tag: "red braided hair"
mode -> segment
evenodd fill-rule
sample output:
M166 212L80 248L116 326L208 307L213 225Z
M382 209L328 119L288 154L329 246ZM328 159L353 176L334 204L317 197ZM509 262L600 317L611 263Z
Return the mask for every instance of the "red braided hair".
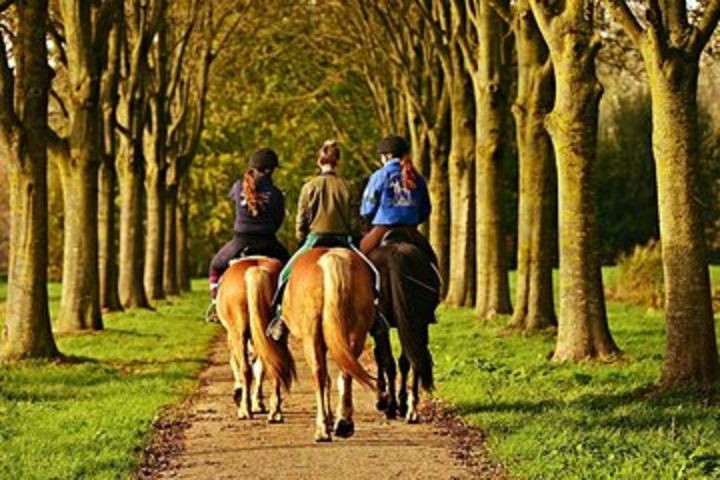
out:
M256 179L258 171L252 167L244 174L242 188L243 195L248 209L253 217L257 216L259 212L259 205L256 188Z
M406 155L400 160L402 181L404 188L411 190L415 190L417 187L417 172L409 157Z

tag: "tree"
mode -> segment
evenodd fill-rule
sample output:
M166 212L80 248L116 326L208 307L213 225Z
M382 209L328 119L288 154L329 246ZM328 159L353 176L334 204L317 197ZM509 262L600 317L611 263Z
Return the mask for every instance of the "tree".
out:
M508 110L510 82L508 67L504 52L504 40L507 36L507 27L488 0L474 0L466 2L468 24L466 33L457 37L462 50L466 66L471 75L475 101L475 186L476 208L475 218L476 232L476 309L479 317L484 320L499 314L512 314L501 216L502 162L510 137L508 133ZM497 0L498 4L507 8L510 2Z
M62 293L57 324L59 330L68 331L102 328L99 297L98 250L98 170L102 161L100 127L102 122L99 105L102 60L106 53L108 35L118 3L114 0L93 3L79 0L59 0L63 34L56 33L52 38L63 38L64 42L56 40L55 45L62 49L61 58L67 71L66 107L68 120L67 135L52 135L51 150L59 166L63 189L64 223L63 268Z
M473 248L475 240L474 176L475 156L475 137L472 81L465 67L464 60L460 45L460 40L467 22L467 13L463 2L453 2L451 6L439 0L415 0L417 4L430 26L429 30L438 49L438 55L441 60L450 107L450 153L448 161L448 180L450 187L450 255L447 293L445 301L450 305L463 306L475 305L475 253Z
M122 307L135 307L148 308L149 304L143 285L143 218L142 213L145 166L143 136L147 118L147 86L145 80L149 73L148 56L154 38L160 25L165 7L165 0L150 0L146 2L130 2L125 5L125 13L123 21L124 57L121 63L123 67L118 108L119 151L116 160L116 166L120 188L120 208L119 291Z
M697 91L700 58L720 19L720 0L710 0L696 25L690 24L686 3L676 0L650 1L643 26L624 0L613 0L608 3L613 13L642 55L650 86L653 126L653 152L655 157L665 292L667 335L666 353L660 384L667 388L694 384L706 386L720 381L720 370L713 317L702 212L702 207L697 201L700 173L698 156L699 146Z
M592 0L569 0L558 9L539 0L530 0L530 5L549 50L554 69L556 92L553 110L545 117L545 125L553 143L558 175L559 213L560 293L560 319L554 360L576 360L613 355L619 351L608 328L598 251L598 238L595 197L593 181L598 122L598 105L603 90L596 77L595 60L601 43L594 33L594 4Z
M519 167L518 246L515 309L509 327L525 330L541 329L557 323L554 308L552 273L553 209L556 204L554 186L554 160L552 144L544 125L544 118L551 111L555 95L552 64L547 47L538 27L527 0L518 0L511 10L505 5L498 3L491 4L513 31L517 56L517 95L511 110L515 120Z
M49 84L46 37L48 18L47 0L27 0L16 5L17 31L12 51L13 70L10 65L5 34L0 42L0 154L9 160L11 217L10 222L10 258L6 312L0 354L3 359L53 357L59 354L53 338L48 310L47 281L48 238L47 229L47 188L46 179L47 157L47 116Z
M99 169L98 190L98 234L99 246L98 253L100 300L100 308L105 311L121 310L118 288L117 239L115 198L117 189L117 180L115 168L115 162L117 151L116 119L119 96L118 88L119 84L121 49L121 10L115 11L114 24L109 36L107 52L102 70L100 94L102 162Z

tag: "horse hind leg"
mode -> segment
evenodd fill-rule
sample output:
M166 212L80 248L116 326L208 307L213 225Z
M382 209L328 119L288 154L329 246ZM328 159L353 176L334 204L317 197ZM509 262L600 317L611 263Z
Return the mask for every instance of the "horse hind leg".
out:
M252 396L252 412L265 413L268 411L265 405L263 391L264 371L264 367L260 359L256 358L253 363L252 366L254 380Z
M405 417L408 411L408 395L407 391L408 377L410 369L410 364L406 356L402 352L398 360L401 377L400 388L398 396L399 398L399 404L398 411L401 416Z
M321 344L319 344L312 338L306 340L304 346L306 359L310 367L315 388L316 402L316 428L314 438L316 442L327 442L331 441L328 425L328 413L326 391L328 387L328 375L325 354Z
M352 390L352 376L341 372L338 377L338 391L339 395L338 414L338 419L335 425L334 431L336 436L347 438L354 434L354 422L352 418L353 413Z
M274 391L272 396L270 400L270 409L268 415L268 423L275 424L283 423L284 420L281 409L281 387L280 383L276 381L274 387Z
M251 398L252 370L248 360L247 343L247 335L236 335L229 341L232 368L235 375L235 400L238 407L238 418L243 419L252 419L251 402Z
M419 423L419 415L418 411L419 399L419 388L420 378L418 373L413 370L413 379L411 391L411 396L406 417L406 421L410 424L414 424Z
M389 420L396 418L398 405L396 394L396 368L394 358L393 359L389 335L386 333L382 333L375 336L375 347L374 351L378 372L378 380L377 385L378 387L376 409L383 412Z

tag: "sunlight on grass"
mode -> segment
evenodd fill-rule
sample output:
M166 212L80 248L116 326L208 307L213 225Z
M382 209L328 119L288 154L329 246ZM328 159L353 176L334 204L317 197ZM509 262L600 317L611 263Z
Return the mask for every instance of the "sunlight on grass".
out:
M201 317L206 299L205 290L197 288L195 293L161 303L156 311L133 311L105 316L106 330L92 334L62 336L57 340L61 350L72 361L61 363L34 362L0 368L0 478L123 478L129 476L139 459L152 421L163 406L176 403L195 388L197 373L205 361L210 341L218 329L203 322ZM59 290L54 284L50 289L54 308Z
M703 398L689 393L648 399L643 392L658 379L665 345L662 313L611 303L608 307L611 331L625 356L616 364L553 364L546 359L554 347L554 338L550 333L532 336L508 335L503 332L507 317L482 325L468 309L443 309L438 322L431 330L431 342L439 387L436 394L449 402L472 424L488 432L491 454L507 466L515 477L534 479L585 479L618 478L631 479L720 478L720 406L707 407ZM718 268L713 268L714 279L718 280Z

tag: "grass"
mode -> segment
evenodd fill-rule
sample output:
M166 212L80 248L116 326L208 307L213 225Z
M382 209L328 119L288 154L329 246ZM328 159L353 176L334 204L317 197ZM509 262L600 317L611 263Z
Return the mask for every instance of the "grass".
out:
M159 304L157 311L133 311L105 316L106 330L92 334L60 336L57 340L61 351L70 358L68 362L32 362L0 367L0 479L124 478L129 476L138 463L153 420L163 406L178 402L196 386L196 374L204 363L210 342L217 329L200 320L206 300L205 290L198 289L195 293ZM58 285L50 285L51 311L55 310L59 292ZM4 299L4 286L0 283L0 300Z
M489 452L508 468L514 477L532 479L635 479L720 478L720 407L716 402L708 406L704 396L689 392L653 397L646 394L647 388L658 380L665 346L663 317L661 313L610 302L608 306L610 328L624 355L617 363L554 364L546 360L555 343L552 334L529 336L503 334L507 317L485 324L479 323L469 309L443 309L438 323L431 329L431 340L438 384L436 395L448 401L470 423L490 433ZM720 270L713 268L713 280L718 283Z

